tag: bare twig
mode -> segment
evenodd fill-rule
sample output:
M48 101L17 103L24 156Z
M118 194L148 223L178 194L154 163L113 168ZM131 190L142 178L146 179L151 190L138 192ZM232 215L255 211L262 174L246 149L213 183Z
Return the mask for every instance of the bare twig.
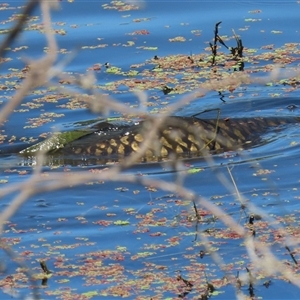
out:
M14 27L9 31L9 33L0 45L0 58L4 58L7 50L6 50L13 41L17 38L18 34L22 31L23 27L23 26L26 22L27 18L31 15L34 10L38 5L41 0L30 0L25 7L18 20Z

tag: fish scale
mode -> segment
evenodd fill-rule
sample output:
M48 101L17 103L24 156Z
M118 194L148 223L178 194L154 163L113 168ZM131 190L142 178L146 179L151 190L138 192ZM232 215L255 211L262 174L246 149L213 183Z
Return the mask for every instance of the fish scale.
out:
M260 117L247 118L217 119L201 119L194 117L167 117L159 129L154 139L148 147L142 158L143 162L161 161L167 158L171 155L176 155L178 158L203 156L209 152L218 152L234 150L242 148L248 148L257 144L261 141L261 136L268 131L286 124L300 122L300 117L287 117L283 118L277 117L266 118ZM61 155L70 155L93 156L115 160L120 160L134 152L139 151L141 145L147 138L149 129L154 125L149 121L143 121L133 125L125 125L111 131L99 131L83 137L67 145L55 153Z

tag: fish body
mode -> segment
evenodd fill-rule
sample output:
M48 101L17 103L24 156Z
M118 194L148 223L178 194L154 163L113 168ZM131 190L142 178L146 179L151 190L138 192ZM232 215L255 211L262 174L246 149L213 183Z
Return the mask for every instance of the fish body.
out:
M296 117L288 117L284 118L276 117L265 118L261 117L245 118L219 119L201 119L194 117L166 117L162 123L157 129L153 139L148 140L149 133L155 126L155 120L148 120L129 125L116 126L108 123L100 123L99 128L95 128L95 131L74 141L55 151L51 151L50 154L68 156L95 157L112 161L120 161L134 152L141 152L141 148L145 145L144 151L141 154L140 162L150 162L161 161L173 157L181 158L200 157L205 156L208 152L218 153L243 148L247 148L257 145L261 140L261 136L273 128L279 128L283 125L300 122L300 118Z

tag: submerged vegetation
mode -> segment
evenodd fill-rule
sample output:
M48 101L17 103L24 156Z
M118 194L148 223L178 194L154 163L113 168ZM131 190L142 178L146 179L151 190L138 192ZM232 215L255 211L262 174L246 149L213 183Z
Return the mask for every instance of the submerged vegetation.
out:
M186 161L175 155L151 173L152 164L142 168L135 174L131 169L149 149L149 145L155 148L162 125L181 109L201 99L211 91L217 92L224 104L224 94L229 99L240 97L251 83L265 88L280 87L274 91L270 89L270 98L298 89L299 68L295 63L299 55L299 43L290 43L278 48L268 44L260 49L249 49L234 30L232 38L220 35L220 22L216 23L212 40L201 54L159 56L156 46L135 45L135 37L152 35L144 28L127 34L133 39L115 47L135 47L140 51L157 51L150 58L127 68L95 62L84 75L64 71L67 61L80 52L109 47L98 38L96 45L82 46L78 52L58 47L57 38L69 35L63 23L51 21L50 12L56 1L29 1L20 15L12 15L15 25L2 31L3 37L0 47L1 66L3 70L11 58L9 54L24 50L27 46L15 47L14 43L20 34L29 31L37 31L45 36L47 43L44 56L37 60L27 60L23 68L10 68L1 75L2 105L0 113L2 152L23 148L36 153L38 159L25 167L6 165L0 180L3 185L0 191L3 202L0 215L1 237L0 246L8 260L0 266L0 286L2 293L15 298L26 296L30 299L89 299L103 297L112 297L136 299L216 299L220 298L257 299L266 294L262 289L278 290L291 286L300 287L298 262L299 244L299 216L295 213L285 213L285 207L280 200L274 183L280 176L272 177L278 163L267 169L245 152L222 152L221 158L231 158L218 164L213 161L220 158L209 154L204 162ZM93 133L94 120L65 125L62 133L52 134L46 125L65 116L66 110L89 110L100 115L99 124L123 123L135 120L153 120L139 146L139 151L127 156L122 162L110 166L90 165L84 162L76 167L45 164L45 152L57 149ZM21 116L26 112L37 109L41 112L39 117L28 118L18 136L8 134L5 125L14 115ZM257 186L241 193L232 168L239 164L246 169ZM103 10L127 12L139 10L139 5L120 1L113 1L102 5ZM219 145L215 135L231 120L216 115L208 145L212 151ZM126 104L112 97L135 91L139 98L139 104ZM282 214L269 213L266 198L270 199L283 210ZM262 118L251 118L256 122L248 131L262 129ZM185 37L177 36L169 39L169 43L185 43ZM105 83L95 77L101 72L108 78ZM189 187L200 183L204 184L201 191ZM37 7L41 9L42 19L34 15ZM11 182L11 173L20 176L16 182ZM32 130L40 128L38 136L31 137ZM9 4L0 4L1 10L11 9ZM147 22L147 18L133 19L137 23ZM296 110L298 105L290 104L288 110ZM201 30L193 30L192 35L201 35ZM177 117L180 123L180 128L184 127L183 118ZM231 140L224 135L221 145ZM241 131L234 129L235 136L241 136ZM19 215L22 222L16 222L14 217ZM202 121L201 114L196 114L197 120ZM235 156L241 157L241 161L234 161ZM31 201L30 212L25 209ZM168 138L176 138L168 131ZM66 55L66 59L60 60L60 55ZM259 19L247 19L248 23ZM148 91L148 99L142 91ZM183 94L180 99L172 97ZM224 190L218 188L220 181ZM50 195L46 201L43 195ZM130 206L138 201L138 206ZM292 141L289 146L298 144ZM119 203L125 199L126 204Z

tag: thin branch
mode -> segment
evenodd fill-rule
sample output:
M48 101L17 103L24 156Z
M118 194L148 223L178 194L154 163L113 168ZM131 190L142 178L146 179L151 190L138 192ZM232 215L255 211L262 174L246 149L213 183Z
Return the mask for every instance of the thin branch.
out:
M8 34L1 44L0 47L0 58L4 58L7 51L6 48L8 48L11 43L14 42L18 35L22 30L23 29L23 25L26 23L27 19L38 5L41 0L30 0L26 5L17 22L14 27L10 30Z

